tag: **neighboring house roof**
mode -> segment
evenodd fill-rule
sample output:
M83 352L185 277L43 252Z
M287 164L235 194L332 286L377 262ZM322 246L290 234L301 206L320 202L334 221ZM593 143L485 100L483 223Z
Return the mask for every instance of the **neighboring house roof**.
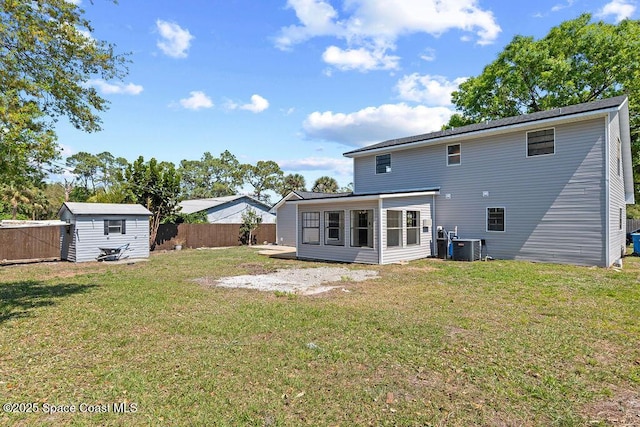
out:
M348 196L352 194L351 192L343 193L334 193L314 192L302 191L294 190L281 199L272 209L274 212L280 207L287 201L294 200L305 200L318 199L335 198L344 197Z
M69 202L65 202L61 208L60 211L66 207L73 215L151 215L152 213L142 205L136 204L124 204L102 203L91 203Z
M67 222L62 221L58 220L0 220L0 228L20 228L43 227L54 226L67 225Z
M257 204L264 206L266 210L271 209L271 206L253 197L246 195L234 195L230 196L189 200L185 200L179 203L182 208L180 213L185 214L190 214L210 209L222 205L244 198L249 199Z
M360 154L366 154L371 151L401 148L405 145L411 145L418 143L436 142L441 139L467 134L520 125L540 121L552 119L556 119L568 116L576 116L606 110L616 109L623 105L627 100L626 95L580 104L522 115L476 124L418 135L389 140L378 143L344 153L345 157L356 157Z

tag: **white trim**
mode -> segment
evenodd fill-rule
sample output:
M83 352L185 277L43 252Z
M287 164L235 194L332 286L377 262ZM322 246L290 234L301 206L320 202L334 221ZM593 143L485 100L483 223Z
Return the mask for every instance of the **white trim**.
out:
M608 267L611 265L610 261L610 246L611 238L610 234L611 230L610 217L611 193L610 170L610 149L611 151L610 142L610 119L608 115L604 120L605 138L603 146L604 152L605 176L605 201L604 205L605 213L605 237L604 241L605 249L605 266Z
M340 197L333 197L317 199L304 199L291 201L291 203L298 205L301 204L318 204L331 203L350 202L371 201L394 198L419 196L436 195L440 195L439 190L433 190L429 191L411 192L377 194L371 195L362 195L360 196L356 195Z
M288 194L275 204L270 210L277 211L277 209L281 207L283 205L288 201L289 201L290 196L295 195L298 199L302 199L303 198L293 191L290 191L289 194Z
M475 139L483 137L513 132L515 130L534 130L535 128L544 127L548 124L561 124L574 122L588 120L602 116L606 116L612 111L618 111L620 104L618 106L570 115L530 121L511 125L507 125L494 128L469 132L455 135L443 136L426 140L421 140L404 144L392 145L354 153L344 153L343 157L355 158L368 156L382 152L393 152L418 147L435 145Z
M383 240L382 235L384 225L382 220L382 216L383 200L379 198L378 203L378 227L379 237L377 240L376 244L378 247L378 252L379 264L383 265L384 261L384 249L382 243Z

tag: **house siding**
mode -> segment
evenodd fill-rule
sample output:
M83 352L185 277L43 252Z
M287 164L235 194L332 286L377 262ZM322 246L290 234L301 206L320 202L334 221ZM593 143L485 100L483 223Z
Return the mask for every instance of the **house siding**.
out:
M149 222L147 217L123 215L97 216L88 215L75 216L75 224L72 224L74 237L70 246L68 260L78 262L95 261L100 254L99 247L118 247L129 243L129 249L125 255L129 258L147 258L149 254ZM104 219L111 219L115 220L122 219L126 220L126 234L116 234L104 235Z
M620 259L624 255L626 248L626 210L624 176L624 170L621 157L620 174L618 174L618 155L623 156L622 144L620 130L620 112L610 114L609 129L609 142L608 146L609 152L609 222L608 226L609 238L609 256L608 263L612 264ZM620 227L620 209L622 209L622 227Z
M442 226L449 231L457 227L459 237L485 239L486 245L484 254L497 258L607 266L604 237L607 227L605 209L605 177L603 173L606 123L602 117L578 122L525 128L511 133L460 140L462 156L460 166L447 167L447 143L401 150L392 151L392 172L385 174L375 174L375 154L354 158L355 193L388 192L418 188L440 188L433 227ZM555 128L555 154L527 157L526 131L549 129ZM486 210L490 207L502 207L506 213L504 232L486 232Z
M296 246L296 205L292 203L286 202L277 209L276 218L276 241L279 245Z
M298 224L302 224L302 212L320 212L320 244L306 244L302 243L302 229L301 225L297 228L298 237L297 254L298 258L307 259L319 259L332 261L362 263L367 264L379 264L379 219L378 204L376 200L372 202L363 202L324 204L298 204ZM351 239L350 233L351 227L351 221L350 210L363 210L366 209L373 209L373 248L350 247ZM345 212L344 217L344 246L328 245L324 244L325 239L324 214L325 211L335 211L342 210Z
M432 214L431 207L433 196L423 196L419 197L413 197L384 199L382 203L382 208L381 219L383 226L381 240L383 254L382 259L382 263L384 264L425 258L433 254L432 241L432 226L423 227L423 220L432 220ZM419 245L406 245L407 237L406 227L402 227L402 241L400 247L387 247L387 235L386 231L387 217L388 210L393 210L402 211L402 215L403 225L406 220L406 211L419 211L420 214L418 227L420 228Z

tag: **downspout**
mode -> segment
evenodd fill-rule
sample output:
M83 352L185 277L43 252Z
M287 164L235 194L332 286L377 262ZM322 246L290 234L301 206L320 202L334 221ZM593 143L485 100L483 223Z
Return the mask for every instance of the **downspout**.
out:
M381 197L378 201L378 221L379 225L378 230L379 233L376 245L377 245L378 249L378 263L383 265L384 260L382 242L383 225L382 222L382 213L383 201Z
M607 268L611 266L610 257L610 203L611 203L610 196L610 142L609 119L609 114L604 118L605 124L605 144L604 142L605 182L605 237L604 241L605 245L605 261L604 263Z
M295 203L296 214L295 217L295 238L296 254L296 258L298 258L299 254L298 252L299 248L299 233L300 231L298 227L299 225L299 207L297 203Z
M431 250L430 256L434 256L436 252L437 235L436 230L437 229L436 224L436 195L434 194L432 198L431 226L432 238L430 252Z

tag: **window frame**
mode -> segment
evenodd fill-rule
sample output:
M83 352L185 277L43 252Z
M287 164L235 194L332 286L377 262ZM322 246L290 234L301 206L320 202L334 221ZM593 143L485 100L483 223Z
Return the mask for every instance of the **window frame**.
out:
M374 209L354 209L350 211L350 247L363 248L374 248ZM367 230L367 245L358 244L354 244L356 232L358 230ZM358 215L363 212L367 212L367 227L355 226L354 215Z
M387 209L386 212L387 217L386 226L386 248L393 248L402 247L403 245L402 230L403 232L403 214L402 210ZM395 232L399 235L397 237L398 245L389 245L389 231ZM393 213L394 215L399 214L399 216L397 219L398 222L396 227L390 227L389 225L390 213Z
M302 244L316 245L320 245L320 211L306 211L301 213L301 238ZM304 232L307 230L313 230L317 230L317 240L310 240L308 233ZM307 218L312 216L317 216L317 218Z
M406 236L406 246L420 246L420 210L407 210L405 216ZM409 241L410 233L413 233L415 230L415 242L411 243ZM412 224L410 227L410 214L412 213L416 214L412 219ZM413 225L413 222L415 222L415 225Z
M376 175L382 174L386 174L391 173L392 169L392 164L391 153L387 153L385 154L376 155L375 158L375 169ZM384 157L388 157L388 166L385 161L385 163L379 163L379 159L380 159ZM384 167L383 171L378 170L382 167Z
M126 234L126 219L104 219L104 235L108 236L111 235L122 234Z
M447 162L447 166L460 166L461 164L461 143L457 143L453 144L447 144L446 146ZM458 146L458 152L456 153L450 153L450 147L456 147L454 146ZM458 159L457 163L452 163L450 159L454 157L457 157Z
M528 158L544 156L551 156L556 154L556 139L555 126L550 128L540 129L526 132L525 145L525 149L527 159ZM553 151L550 153L530 154L529 145L529 135L535 133L546 132L551 131L553 132Z
M324 224L325 234L324 239L325 245L338 246L345 246L344 231L344 210L336 210L332 211L324 211ZM331 221L329 217L332 214L338 214L338 225L331 226ZM330 231L337 229L339 237L337 238L330 238Z
M491 207L487 207L485 213L486 211L486 232L497 233L502 233L506 232L506 209L505 207L497 206L493 206ZM496 230L490 229L490 224L489 219L490 221L491 214L490 210L502 210L502 230Z

